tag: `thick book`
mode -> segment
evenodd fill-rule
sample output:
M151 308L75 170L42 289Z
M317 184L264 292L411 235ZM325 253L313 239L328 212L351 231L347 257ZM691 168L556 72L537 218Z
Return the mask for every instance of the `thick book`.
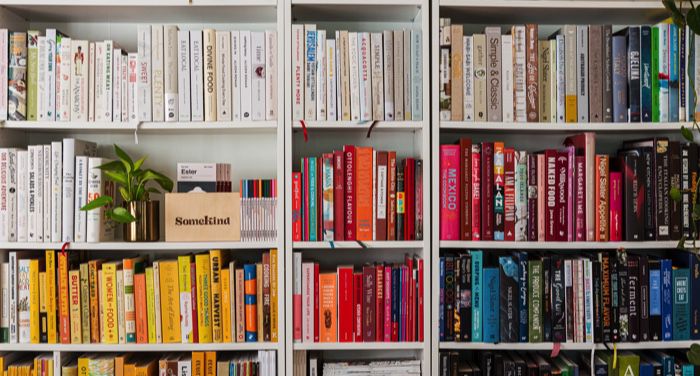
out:
M472 240L472 227L471 214L473 202L472 195L472 143L470 138L460 138L459 143L459 180L458 193L460 201L459 214L460 219L459 223L460 227L460 240Z
M62 241L74 241L74 234L75 194L76 173L75 156L96 156L97 148L95 143L68 138L63 141L62 153L63 155L62 189L63 193L62 200Z
M463 186L460 179L460 145L440 145L440 189L441 193L440 212L440 240L460 240L460 214L460 187Z
M588 25L576 25L576 56L577 60L576 67L577 91L577 108L578 122L589 122L589 66L587 57L589 53L588 34Z
M526 100L527 122L538 122L541 109L539 108L538 97L538 48L538 26L535 24L525 24L526 34L526 65L525 69L526 79Z
M499 268L488 267L483 269L483 286L482 295L483 306L482 310L483 316L483 327L482 342L493 343L500 342L500 302L500 283Z
M487 81L486 77L487 69L487 55L486 36L483 34L473 34L473 54L474 88L474 121L487 121Z
M627 64L628 85L629 119L630 122L641 122L641 40L640 27L634 26L627 29L627 55L628 59Z
M518 302L518 264L509 256L503 256L499 258L499 283L498 281L499 307L499 340L502 342L518 342L519 325ZM488 274L486 274L487 283L488 288Z
M501 122L503 113L502 109L504 104L501 97L502 91L501 60L501 36L500 27L485 27L487 63L486 61L487 107L487 120L491 122ZM453 103L455 107L455 92L452 93ZM460 44L453 39L455 45ZM453 60L453 71L455 67ZM453 112L457 108L453 107Z
M603 25L588 25L588 78L589 86L588 90L589 100L589 121L593 123L598 123L603 122L603 68Z

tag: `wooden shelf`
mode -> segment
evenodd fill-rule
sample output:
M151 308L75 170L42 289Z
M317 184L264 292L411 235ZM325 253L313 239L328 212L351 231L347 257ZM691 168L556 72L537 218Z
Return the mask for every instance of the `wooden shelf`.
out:
M397 350L401 351L412 350L422 350L425 345L421 342L351 342L323 343L293 343L294 350L318 350L335 351L358 350Z
M245 342L241 343L190 343L184 344L180 343L170 344L48 344L44 343L40 344L0 344L0 351L8 351L39 352L50 351L73 352L160 352L191 351L241 351L264 350L274 350L278 348L278 343L272 342Z
M627 249L676 249L679 241L658 241L618 242L522 242L500 241L439 241L440 248L453 249L494 249L517 250L589 250L604 249L613 250L622 248Z
M98 250L151 251L195 250L199 250L220 249L225 250L266 249L277 248L278 244L274 242L113 242L91 243L80 243L72 242L69 246L69 250ZM36 243L0 242L0 249L9 250L36 250L53 249L60 250L64 243L58 242Z

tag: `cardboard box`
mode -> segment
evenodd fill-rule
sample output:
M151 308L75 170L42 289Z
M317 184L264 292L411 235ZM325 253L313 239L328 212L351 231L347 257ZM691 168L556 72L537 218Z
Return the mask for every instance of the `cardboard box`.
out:
M165 241L240 241L240 193L165 193Z

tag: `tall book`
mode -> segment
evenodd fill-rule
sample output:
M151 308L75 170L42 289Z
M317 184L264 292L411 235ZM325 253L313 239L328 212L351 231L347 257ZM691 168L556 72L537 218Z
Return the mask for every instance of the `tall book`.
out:
M152 31L150 25L139 25L137 28L138 38L138 42L137 46L138 56L137 60L138 64L137 99L138 108L137 115L138 120L143 121L150 121L153 119L152 114L152 94L151 90L152 78L151 50L152 42L151 37Z

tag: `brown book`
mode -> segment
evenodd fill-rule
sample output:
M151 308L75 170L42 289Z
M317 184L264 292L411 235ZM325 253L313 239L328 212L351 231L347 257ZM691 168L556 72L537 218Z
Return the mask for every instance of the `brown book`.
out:
M375 174L376 178L375 198L376 206L376 235L375 240L387 240L387 209L388 191L387 187L388 175L388 153L384 151L378 151L376 154L376 170Z
M91 343L101 343L100 322L100 298L99 294L100 286L98 282L98 273L101 269L102 260L90 260L88 264L89 270L89 276L90 318L90 333Z
M376 275L374 266L368 264L363 267L363 320L362 318L363 326L363 342L373 342L376 340L375 323L376 316L375 299L375 293L376 289L375 282Z
M472 146L471 139L467 138L460 138L459 142L460 148L460 170L462 183L461 202L461 240L472 240L472 223L471 219L472 191L472 164L471 160Z
M473 34L473 53L474 75L474 113L475 115L474 120L477 122L485 122L487 119L487 91L486 74L487 70L486 43L486 36L483 34Z
M462 39L463 39L463 25L453 25L450 27L451 33L452 46L451 53L451 110L451 120L456 121L463 121L463 104L464 98L463 87L463 73L462 68L464 55Z
M393 241L391 240L396 240L396 214L397 216L396 203L397 173L396 156L396 152L390 150L387 154L387 163L388 167L387 180L387 233L386 240Z
M487 104L487 118L489 122L502 122L502 103L501 98L502 94L501 55L501 32L500 27L485 27L486 41L486 60Z
M596 176L595 201L597 204L597 209L595 221L596 237L595 241L608 241L609 237L609 157L606 155L596 155L595 161L596 171Z
M244 296L244 272L242 268L235 269L235 321L236 335L235 342L244 342L245 330Z
M603 40L602 25L589 25L588 45L589 71L589 122L603 122Z
M527 122L539 122L538 86L538 26L535 24L526 24L526 100Z

